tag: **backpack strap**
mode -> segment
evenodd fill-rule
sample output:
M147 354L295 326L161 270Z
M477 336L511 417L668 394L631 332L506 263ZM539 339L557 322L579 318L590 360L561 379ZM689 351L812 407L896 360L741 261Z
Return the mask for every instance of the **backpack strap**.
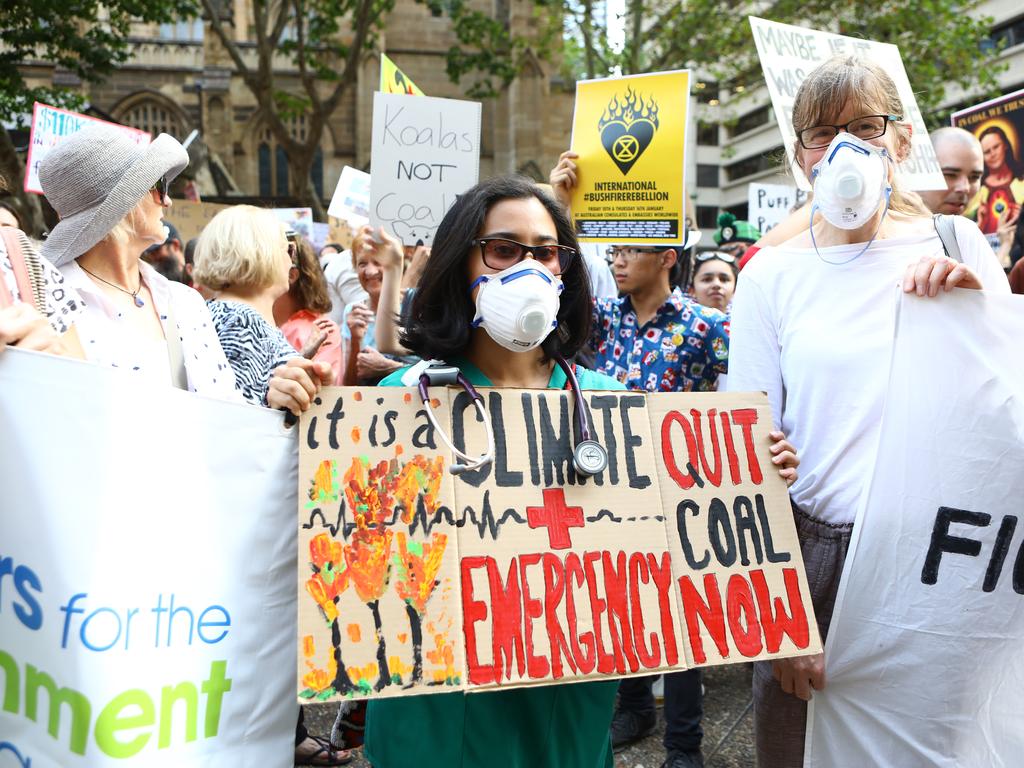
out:
M19 237L20 232L11 227L0 227L0 237L2 237L9 262L12 268L21 301L32 305L39 309L33 284L30 279L25 255ZM13 305L13 298L5 282L0 293L0 302L5 306Z
M963 260L956 236L954 216L939 214L934 214L933 217L934 226L941 242L945 253L948 257L962 263Z

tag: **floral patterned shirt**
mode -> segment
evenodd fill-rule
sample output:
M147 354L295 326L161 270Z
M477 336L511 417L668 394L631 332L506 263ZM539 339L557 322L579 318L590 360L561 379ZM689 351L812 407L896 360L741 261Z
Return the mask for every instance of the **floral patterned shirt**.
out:
M727 372L729 340L729 319L723 312L702 306L675 288L651 320L641 327L629 297L595 300L592 344L596 353L595 370L615 378L632 390L661 391L714 391L718 375Z

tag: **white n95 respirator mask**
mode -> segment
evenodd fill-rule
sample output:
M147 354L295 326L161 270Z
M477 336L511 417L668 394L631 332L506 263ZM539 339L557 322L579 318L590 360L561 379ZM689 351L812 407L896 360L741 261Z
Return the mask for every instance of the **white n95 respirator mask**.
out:
M517 352L529 351L539 346L556 327L560 294L565 286L546 267L532 259L525 259L495 274L480 276L470 287L470 291L480 285L475 301L476 311L471 327L482 327L492 340L507 349Z
M841 229L855 229L864 225L875 214L883 200L892 190L888 182L888 154L885 149L874 146L851 134L842 131L833 139L822 158L812 169L814 205L829 223Z

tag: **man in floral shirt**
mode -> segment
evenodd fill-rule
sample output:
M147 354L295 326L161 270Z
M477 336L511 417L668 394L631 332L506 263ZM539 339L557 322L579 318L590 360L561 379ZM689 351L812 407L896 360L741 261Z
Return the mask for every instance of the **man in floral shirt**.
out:
M725 314L698 304L676 287L681 269L680 259L686 250L663 246L648 247L622 246L608 249L613 273L622 298L595 300L592 345L596 353L595 369L622 381L629 389L653 392L714 391L718 375L727 373L729 320ZM664 675L666 729L664 743L668 755L662 768L698 768L704 764L701 752L702 687L699 669ZM654 729L657 719L652 687L655 677L625 679L620 685L618 705L611 726L612 748L619 749L644 737Z
M728 317L719 311L701 306L672 284L672 279L679 270L679 254L675 248L622 246L609 248L616 285L623 294L622 298L600 299L595 302L592 346L596 352L595 370L617 378L630 389L650 391L713 391L719 374L726 373L728 354Z

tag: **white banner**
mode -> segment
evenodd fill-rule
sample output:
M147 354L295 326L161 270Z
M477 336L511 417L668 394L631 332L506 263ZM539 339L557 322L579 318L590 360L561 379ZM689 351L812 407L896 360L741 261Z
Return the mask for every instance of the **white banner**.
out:
M1024 747L1024 654L1024 525L1019 524L1024 494L1024 297L958 290L934 299L903 298L901 307L877 462L855 529L826 646L827 689L814 695L809 713L805 767L834 768L875 765L953 768L1020 765Z
M38 174L39 166L45 155L65 139L92 124L103 124L120 131L142 146L148 146L152 139L151 134L144 131L36 102L34 106L25 177L24 190L42 195Z
M794 207L802 204L809 194L805 191L793 186L777 184L749 183L748 188L748 221L764 234L787 218Z
M434 234L443 217L459 195L477 183L479 171L481 104L476 102L376 92L374 98L369 223L374 227L382 225L407 245L432 244Z
M328 210L328 215L347 221L352 229L356 230L365 225L369 222L369 214L371 178L369 174L349 166L345 166L340 176Z
M279 413L211 400L177 390L147 391L134 376L84 363L8 349L0 354L0 431L4 443L0 475L0 679L3 683L0 716L0 765L37 768L125 766L168 767L292 766L294 745L295 701L296 442L282 430Z
M811 190L810 183L794 160L796 138L792 123L792 114L796 93L803 80L820 64L837 54L852 54L864 57L883 67L894 81L905 110L903 118L912 124L912 148L910 156L900 164L899 171L904 187L914 190L946 189L945 180L931 144L923 117L919 109L897 46L769 21L751 16L749 20L768 89L790 163L800 189Z

